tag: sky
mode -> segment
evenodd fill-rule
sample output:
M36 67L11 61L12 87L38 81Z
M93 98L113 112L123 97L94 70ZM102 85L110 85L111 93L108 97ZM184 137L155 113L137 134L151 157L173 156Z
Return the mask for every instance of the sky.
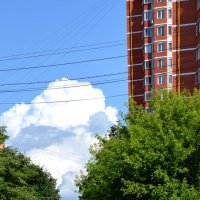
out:
M105 135L110 126L116 123L119 111L126 112L127 92L126 21L125 5L127 1L113 0L86 0L82 1L62 0L43 0L15 1L8 0L1 1L0 12L1 32L0 42L1 46L0 51L0 125L7 125L7 134L11 137L6 144L19 149L31 158L33 162L42 166L49 171L56 180L63 200L77 200L79 196L75 193L74 178L84 166L89 158L88 148L95 142L95 133Z

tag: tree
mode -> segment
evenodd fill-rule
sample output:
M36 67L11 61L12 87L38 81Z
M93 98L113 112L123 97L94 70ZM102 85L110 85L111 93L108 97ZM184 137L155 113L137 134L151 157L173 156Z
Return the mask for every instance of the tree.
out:
M133 103L133 105L116 130L118 137L98 137L98 142L90 148L91 158L86 165L86 172L81 172L80 176L75 180L81 200L90 200L94 199L103 200L129 200L133 199L144 200L155 199L164 200L184 200L196 200L200 199L200 92L195 90L193 96L185 92L181 96L176 94L165 93L161 100L159 96L152 98L151 105L153 109L152 113L147 113L144 108Z
M0 200L38 200L47 199L56 200L60 199L59 192L56 188L56 180L52 178L49 172L46 171L42 168L38 166L33 164L30 159L26 157L21 153L17 150L14 150L10 148L6 148L4 149L0 149ZM5 127L1 127L0 134L1 143L4 143L7 137L5 134Z

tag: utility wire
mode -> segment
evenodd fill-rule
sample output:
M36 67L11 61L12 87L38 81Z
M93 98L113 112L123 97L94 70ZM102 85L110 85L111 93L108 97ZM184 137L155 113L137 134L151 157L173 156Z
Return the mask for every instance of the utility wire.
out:
M35 57L45 56L51 55L61 54L66 52L63 52L53 53L41 55L40 54L45 53L57 51L69 50L79 48L95 46L100 45L110 44L114 43L119 42L124 42L128 40L124 39L122 39L120 40L116 40L112 41L95 43L86 45L76 46L71 47L67 48L63 48L47 50L33 52L17 54L10 55L0 56L0 61L16 59L29 58L30 55L30 59L32 56ZM182 32L193 30L193 29L189 28L191 29L183 30ZM116 45L118 44L113 45L114 46L118 46L126 44L127 43L123 43L123 44ZM33 54L39 54L39 55L37 55L33 56ZM26 57L19 57L21 56L28 56ZM176 33L177 32L173 30L173 32L174 32ZM140 41L138 40L133 40L136 41ZM105 47L101 47L99 48L103 48ZM85 50L89 50L91 49L87 49ZM111 47L112 45L110 46L107 47ZM6 59L3 59L1 58L5 58ZM174 37L176 36L171 36ZM91 50L93 49L92 47ZM96 49L95 47L94 49ZM79 51L78 49L77 51ZM98 50L98 47L97 48ZM13 57L15 58L12 58Z
M103 2L97 3L95 4L95 8L90 11L92 12L88 12L85 16L84 18L80 18L80 20L74 20L73 24L71 24L75 27L73 29L71 28L67 29L70 30L67 35L65 30L63 36L57 38L57 39L54 44L58 45L59 43L64 44L66 44L69 40L69 42L76 41L77 41L80 36L84 34L84 33L91 24L93 24L93 20L95 22L98 18L100 16L105 12L107 8L109 8L112 3L113 0L109 0L111 1L106 1L102 3ZM73 44L72 46L74 46ZM99 3L99 6L98 4ZM68 39L65 39L66 38Z
M35 54L48 53L46 52L58 51L69 50L79 48L88 47L100 45L104 45L118 42L124 42L128 40L125 39L120 39L122 40L118 40L103 42L95 43L83 45L63 48L54 49L39 51L25 53L17 54L10 55L0 56L0 59L4 58L17 57L22 56L26 56ZM181 31L181 33L188 31L193 30L192 28ZM178 31L173 30L173 33L175 33ZM136 41L136 42L141 40L133 40ZM174 36L173 36L171 37L176 37Z
M57 55L66 54L80 52L86 51L97 50L102 49L115 47L122 46L126 45L126 43L121 43L119 44L110 45L104 46L96 47L81 49L73 50L69 51L59 52L44 54L33 55L20 57L16 57L10 58L0 59L0 62L4 61L19 60L24 59L35 58L49 56L53 56Z
M4 69L0 69L0 72L14 71L25 70L33 69L46 68L54 67L58 66L71 65L78 64L87 63L100 61L111 60L115 59L124 58L128 56L126 55L118 55L120 56L107 57L94 59L86 60L77 61L64 63L56 64L44 65L36 66L28 67L12 68Z
M66 82L70 80L70 81L77 80L82 80L89 79L100 78L105 77L121 75L129 73L126 71L127 72L122 72L114 73L104 74L93 76L78 77L67 80L49 80L43 81L27 82L20 82L8 83L0 84L0 87L4 86L8 86L25 85L29 85L38 84L54 82ZM186 59L188 60L184 60L184 64L189 64L194 62L194 60L192 59ZM170 72L173 73L177 71L178 70L174 69ZM190 67L189 69L192 70L190 69L195 69L198 67ZM172 66L176 66L176 64L172 64ZM166 67L165 65L164 67Z
M57 51L70 50L80 48L91 47L95 46L104 45L120 42L124 42L127 40L125 39L123 40L118 40L103 42L89 44L77 46L63 48L55 49L48 50L38 51L26 53L16 54L10 55L0 56L0 59L5 58L15 57L26 56L35 54L39 54L51 52Z
M86 37L84 36L88 36L87 35L90 31L95 29L95 28L100 22L100 20L101 22L103 18L110 13L111 13L111 10L120 2L115 0L113 2L115 3L110 6L112 7L108 7L108 10L106 7L105 11L106 11L96 22L96 23L89 27L89 31L88 29L87 32L83 35L82 36L79 40L76 41L75 45L79 43L80 43L80 41L84 38Z
M34 66L30 67L13 68L5 69L0 69L0 72L13 71L25 70L32 69L44 68L51 67L59 66L68 65L79 64L93 62L100 61L109 60L121 58L127 57L127 55L122 55L118 56L108 57L93 59L89 60L76 61L72 62L64 63L49 65ZM170 50L166 48L166 49L163 50Z
M12 71L21 70L33 69L37 68L41 68L52 67L60 65L78 64L82 63L91 62L104 60L107 59L105 60L110 59L114 59L118 57L109 57L111 58L107 58L92 60L87 60L75 62L68 63L64 63L51 65L38 66L32 67L24 67L18 68L4 69L0 69L0 72ZM34 57L47 56L45 55L40 54L42 55L28 56L30 57ZM55 53L57 54L68 53L70 52L59 52L61 53ZM22 59L20 58L14 57L16 58L10 58L11 60L14 59ZM98 47L94 48L90 48L93 49L104 48L102 47ZM182 48L184 48L187 46L182 46ZM108 46L106 47L111 47L112 45ZM75 50L78 51L83 51L81 50ZM171 50L175 49L177 48L174 48ZM88 50L90 49L86 49L84 50ZM166 49L164 50L168 50L170 49ZM0 60L0 61L4 61L2 60ZM123 44L118 44L121 45ZM153 52L155 52L154 50ZM28 58L27 56L26 58Z
M81 87L91 86L107 84L116 83L126 81L128 81L127 77L125 78L115 79L100 81L91 83L75 84L59 86L50 87L46 88L46 87L28 88L17 89L9 90L0 90L0 94L5 93L11 93L28 92L37 91L46 90L44 91L49 90L65 89Z
M38 104L46 104L61 103L66 103L75 102L86 101L97 100L102 99L106 98L104 99L114 98L126 96L128 96L128 94L116 94L118 95L113 95L105 97L105 96L91 98L79 99L64 100L54 101L37 102L26 102L18 103L10 102L4 103L0 103L0 105L8 105L23 104L29 105Z
M102 18L101 15L104 15L104 12L108 12L106 10L110 9L111 4L106 3L106 6L105 3L103 7L98 5L99 4L94 4L99 6L96 6L97 9L92 9L92 11L94 14L91 15L91 13L87 14L88 17L90 22L88 24L88 19L86 19L86 20L81 17L80 20L81 18L81 24L77 26L78 25L75 25L76 29L79 29L75 32L77 33L72 33L70 28L71 35L74 37L76 34L78 37L82 35L81 31L82 32L86 32L88 30L84 31L85 30L87 26L86 25L92 26L93 22L91 22L91 19L95 21L97 20L95 19ZM64 42L58 41L63 44L67 44L68 43ZM33 70L27 70L29 73ZM58 42L56 42L57 47L58 46ZM108 3L113 3L113 1L112 1ZM65 35L66 37L66 33L65 31ZM60 38L63 39L63 38L64 37ZM77 38L76 41L78 41ZM35 65L33 64L32 64L33 66ZM41 74L42 73L38 74L41 75ZM95 25L97 24L96 22ZM57 62L53 63L54 64ZM46 69L48 68L43 68ZM100 5L102 5L101 3ZM40 63L39 65L41 65ZM14 70L13 72L15 72ZM115 0L114 1L115 3ZM95 14L95 17L94 15ZM99 20L98 21L99 23Z
M54 40L48 44L49 48L54 46L58 46L56 47L61 49L61 45L65 44L69 43L70 42L74 40L72 39L78 40L74 38L76 37L74 36L78 36L82 34L81 31L85 29L87 24L90 24L91 22L90 18L91 19L96 19L96 17L95 16L100 14L101 12L101 10L103 10L107 7L109 2L103 2L105 3L99 2L101 3L97 2L98 3L94 3L92 7L91 5L90 8L85 12L81 14L82 13L76 13L76 18L73 20L68 20L65 24L63 31L62 31L58 34L54 36L56 36ZM58 44L62 44L60 45Z
M115 76L129 73L127 71L125 72L120 72L114 73L104 74L92 76L79 77L70 79L68 80L50 80L40 81L26 82L22 82L8 83L0 84L0 88L2 86L11 86L15 85L13 86L20 85L27 85L40 84L44 83L57 82L65 82L71 80L82 80L89 79L100 78L104 77Z

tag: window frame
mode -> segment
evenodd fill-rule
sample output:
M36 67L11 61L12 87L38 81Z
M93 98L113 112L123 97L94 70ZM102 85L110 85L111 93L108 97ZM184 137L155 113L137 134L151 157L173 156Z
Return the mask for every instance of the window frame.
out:
M168 51L172 52L173 48L172 44L173 46L173 43L171 42L172 41L168 42Z
M157 11L157 19L164 19L165 15L164 8L159 8Z
M200 69L199 69L196 74L196 84L199 84L200 82Z
M172 8L169 8L168 11L168 18L171 19L172 19Z
M144 37L151 37L151 27L147 27L145 29L144 27L143 35L144 33ZM150 34L145 34L148 33ZM147 32L147 30L148 30L148 31Z
M149 86L152 85L152 76L145 76L144 80L144 84L145 86ZM148 80L148 81L147 82L147 80Z
M152 44L145 44L144 47L144 53L147 54L153 53L152 52Z
M198 36L200 33L200 19L197 23L196 28L196 32Z
M200 8L200 0L197 0L197 12Z
M165 42L159 42L157 45L157 51L160 52L164 52L165 50ZM161 44L163 48L159 48L161 47Z
M146 101L150 101L150 100L152 97L152 92L148 91L149 92L145 92L144 97L145 102Z
M160 69L164 68L164 64L165 60L164 58L160 58L157 60L158 66L159 70Z
M151 3L151 0L143 0L143 4L147 4Z
M172 25L168 25L168 35L172 36L172 29L173 31Z
M152 17L152 13L151 10L148 10L144 11L143 17L144 21L150 21ZM148 15L148 19L147 17Z
M144 69L151 69L152 67L152 60L145 60L144 63ZM149 63L148 65L146 64Z
M172 74L168 74L168 84L172 85L173 83L173 78Z
M164 32L166 32L164 30L165 26L163 25L159 25L161 26L157 26L157 35L160 36L164 36Z
M200 60L200 45L199 45L196 50L196 59L197 61Z
M164 83L164 75L163 74L159 74L158 77L158 85L163 85Z
M167 60L167 64L168 68L172 69L173 64L173 60L172 57L169 57ZM172 62L169 62L170 61Z

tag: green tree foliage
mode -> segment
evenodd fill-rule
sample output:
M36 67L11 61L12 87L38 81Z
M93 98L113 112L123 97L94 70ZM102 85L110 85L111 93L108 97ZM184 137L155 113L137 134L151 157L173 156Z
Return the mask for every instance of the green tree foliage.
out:
M143 108L133 104L133 107L129 109L129 114L123 117L123 122L121 122L118 128L114 127L114 137L111 129L111 137L98 137L98 143L92 146L90 150L91 158L87 164L85 172L81 172L80 176L76 178L75 182L78 187L81 200L131 200L135 199L144 200L200 200L200 92L195 91L193 95L187 94L180 95L166 93L162 99L155 97L151 103L154 110L150 113L145 112Z
M0 144L3 144L8 137L8 136L4 134L6 132L6 128L7 127L4 126L0 127Z
M50 174L42 168L32 163L31 160L18 151L10 148L6 148L4 149L0 149L0 199L3 200L41 200L46 199L57 200L61 199L56 188L56 180L52 178ZM0 133L1 144L8 137L4 134L5 132L5 127L2 127Z

